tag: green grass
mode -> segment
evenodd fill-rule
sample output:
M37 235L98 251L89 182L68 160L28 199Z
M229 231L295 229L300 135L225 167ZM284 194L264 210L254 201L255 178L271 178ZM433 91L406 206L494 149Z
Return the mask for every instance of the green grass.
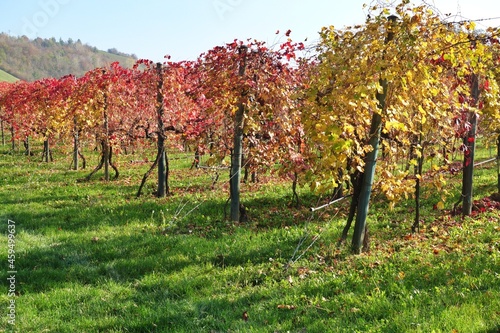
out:
M392 211L381 196L376 195L370 209L371 252L357 256L350 254L348 246L339 248L336 244L344 224L348 201L313 214L307 208L317 203L317 197L301 188L302 208L290 208L291 183L282 181L243 185L242 200L249 210L250 222L237 224L226 221L224 211L228 190L224 172L212 190L212 173L201 170L189 170L190 159L173 160L171 178L172 196L165 199L153 199L154 183L150 181L142 198L134 198L139 182L150 163L129 163L146 158L147 154L120 156L121 179L104 183L99 172L89 183L76 182L91 171L70 171L68 154L55 153L56 163L41 163L39 158L9 153L8 147L0 147L0 252L1 280L7 281L7 219L16 221L16 322L14 327L17 332L456 332L498 332L500 328L500 240L499 212L492 211L473 218L460 219L431 208L440 198L430 190L424 191L424 223L418 235L409 236L413 215L413 202L402 201ZM496 191L496 168L485 166L476 170L476 197L481 198ZM4 282L0 287L0 332L11 332L7 322L8 286ZM449 189L459 197L459 176L449 180ZM93 155L88 162L91 169L97 161Z
M103 54L112 61L114 62L118 62L124 67L130 67L130 68L135 64L135 60L132 58L131 57L114 54L104 51L99 51L99 53Z
M0 81L4 81L13 83L14 82L18 81L18 79L10 74L0 69Z

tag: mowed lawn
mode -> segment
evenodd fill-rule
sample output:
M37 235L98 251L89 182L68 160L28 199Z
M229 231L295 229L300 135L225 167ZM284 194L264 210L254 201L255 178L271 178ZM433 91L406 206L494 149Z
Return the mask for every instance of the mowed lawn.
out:
M71 158L65 151L54 151L54 163L42 163L39 150L30 158L20 152L11 154L8 145L0 147L0 264L2 268L0 332L329 332L500 332L500 211L488 207L470 219L450 215L449 210L460 195L460 175L448 179L449 190L455 195L448 199L444 212L433 208L441 197L434 190L423 189L422 227L416 236L409 233L414 214L413 200L400 202L391 211L383 196L375 193L369 215L371 246L369 254L351 255L349 244L339 247L337 243L346 219L348 199L312 214L309 208L329 201L300 188L301 208L292 206L291 181L268 175L261 176L261 184L242 184L242 200L248 210L249 222L231 223L225 217L228 195L227 172L216 173L205 169L190 169L192 160L188 154L172 154L170 182L172 195L164 199L154 199L154 177L149 181L141 198L135 197L142 176L150 166L151 154L122 155L118 158L121 174L118 180L104 182L100 172L89 182L79 182L97 163L97 156L89 154L87 170L69 171ZM475 198L479 200L496 192L497 170L495 163L482 166L475 171ZM10 295L10 275L15 275L15 296ZM8 262L9 243L15 251L15 261ZM12 302L16 308L13 313L8 307Z

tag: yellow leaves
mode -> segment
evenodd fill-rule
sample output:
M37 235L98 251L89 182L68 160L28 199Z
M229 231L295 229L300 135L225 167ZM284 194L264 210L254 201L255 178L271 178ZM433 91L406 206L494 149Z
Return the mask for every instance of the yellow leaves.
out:
M419 105L418 108L419 111L421 116L421 123L424 124L425 124L427 119L426 118L426 112L423 108L422 105Z
M465 28L470 31L474 31L476 28L476 23L473 21L469 21L465 24Z
M317 180L312 182L310 185L312 191L315 192L320 193L324 193L328 191L338 187L338 183L335 178L330 178L330 182L322 182Z
M405 99L405 97L401 95L397 95L397 98L402 105L402 106L407 107L411 104Z
M442 173L440 172L435 174L430 185L434 187L436 190L440 192L441 196L441 201L445 202L447 195L448 197L449 191L444 187L448 184L447 183Z
M377 166L378 186L392 203L413 193L416 178L398 170L405 169L407 163L416 167L422 154L422 147L414 148L416 137L421 136L426 144L426 155L436 151L435 147L441 144L443 138L448 139L454 136L452 120L458 108L458 94L468 93L469 87L463 84L473 71L482 71L482 77L486 77L485 68L497 68L484 63L500 58L488 55L488 45L481 44L474 48L468 42L469 32L465 29L474 29L474 23L455 30L442 25L440 17L427 11L425 5L411 10L399 9L398 27L394 29L395 37L390 44L385 42L389 24L381 26L381 17L368 21L366 25L343 31L328 27L322 29L318 49L320 60L311 75L310 88L302 113L307 132L312 132L309 144L319 151L317 165L314 170L323 187L330 187L329 181L338 177L331 169L345 167L345 160L349 160L351 172L356 169L362 172L364 165L363 160L372 147L366 144L369 138L370 120L374 111L383 117L383 132L390 138L384 142L384 158L383 167ZM500 128L498 88L495 84L495 90L480 93L484 103L483 114L489 120L482 125ZM442 174L444 169L440 166L443 156L438 156L425 164L426 180L431 178L435 189L446 194L446 180ZM382 112L375 95L383 92L380 79L388 80L388 96ZM488 73L488 77L500 77L500 71ZM400 162L398 166L392 165L395 160Z
M394 119L392 120L390 120L385 123L385 128L384 130L386 133L392 130L406 131L407 129L406 125Z
M419 145L418 144L414 152L417 157L417 158L421 158L422 156L422 147Z
M355 131L355 127L352 125L347 123L343 125L343 131L346 135L350 135L354 133Z
M411 83L413 80L414 75L412 70L410 70L406 72L406 78L407 82Z
M320 32L320 36L321 36L323 41L327 44L334 44L338 38L337 34L333 25L328 26L330 27L322 27Z
M408 172L400 171L393 173L389 171L389 168L385 168L385 169L381 171L380 176L379 183L380 189L385 195L387 199L390 203L390 207L393 208L395 203L403 199L408 199L414 193L415 181L414 177L409 177Z
M364 153L368 153L372 151L373 151L373 147L372 146L367 144L368 145L364 145L363 148Z
M435 87L431 87L430 90L431 93L434 97L438 95L441 92Z

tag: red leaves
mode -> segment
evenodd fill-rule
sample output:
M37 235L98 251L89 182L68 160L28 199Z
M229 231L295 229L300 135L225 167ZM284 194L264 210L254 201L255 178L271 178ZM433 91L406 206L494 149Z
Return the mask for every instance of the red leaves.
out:
M286 57L287 61L289 61L292 59L296 58L296 54L295 51L300 50L304 50L305 48L304 44L302 43L294 43L290 40L287 41L287 42L280 45L280 49L282 52L282 56Z
M484 90L488 92L490 91L490 87L489 80L487 79L485 79L480 88L482 90Z
M236 39L231 43L226 44L227 47L231 49L237 49L241 43L238 43Z
M289 37L292 31L290 29L286 31L285 36L288 37ZM280 30L277 30L275 34L278 35L280 32Z
M466 156L464 164L465 164L465 167L468 167L470 165L472 161L470 157L467 156L471 153L466 153Z
M298 130L299 125L292 125L290 112L295 106L295 100L290 96L297 80L295 72L285 62L294 58L298 45L288 40L277 49L268 49L265 43L249 39L245 44L248 50L244 55L239 55L235 48L240 42L213 49L200 57L198 61L200 78L198 94L203 95L209 103L200 114L207 115L210 121L200 128L201 133L217 139L213 144L209 145L198 137L199 147L205 151L209 151L219 158L226 156L232 146L234 113L241 103L245 108L245 138L252 144L248 162L251 168L267 166L278 158L289 161L287 158L278 157L295 150L296 145L291 143L296 137L289 132ZM240 72L243 56L246 64L244 73L240 76Z
M450 61L448 60L446 60L446 58L444 54L443 54L437 58L430 59L429 63L436 66L440 66L446 68L451 68L452 66Z
M495 193L487 197L473 201L472 208L471 217L476 217L481 214L493 211L500 210L500 193ZM462 207L458 206L455 210L450 213L453 215L457 215L462 211Z

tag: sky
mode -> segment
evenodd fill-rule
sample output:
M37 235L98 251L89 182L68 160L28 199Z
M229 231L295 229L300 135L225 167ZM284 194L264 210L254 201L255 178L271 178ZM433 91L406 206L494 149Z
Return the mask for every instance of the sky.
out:
M290 29L292 39L297 42L306 40L310 43L318 39L318 33L322 27L332 25L337 28L364 23L367 13L362 4L368 4L398 2L393 0L175 0L0 0L0 31L13 36L26 36L32 39L39 37L48 38L80 40L84 43L105 50L115 48L122 52L134 54L140 58L156 61L162 61L165 55L170 55L174 61L195 60L200 54L220 45L231 42L235 39L245 40L249 38L265 41L270 46L287 40L283 33ZM430 5L434 6L438 12L468 19L488 19L478 22L478 28L484 28L488 26L500 26L500 19L489 20L500 17L500 0L424 0ZM413 3L419 4L423 0L412 0Z

